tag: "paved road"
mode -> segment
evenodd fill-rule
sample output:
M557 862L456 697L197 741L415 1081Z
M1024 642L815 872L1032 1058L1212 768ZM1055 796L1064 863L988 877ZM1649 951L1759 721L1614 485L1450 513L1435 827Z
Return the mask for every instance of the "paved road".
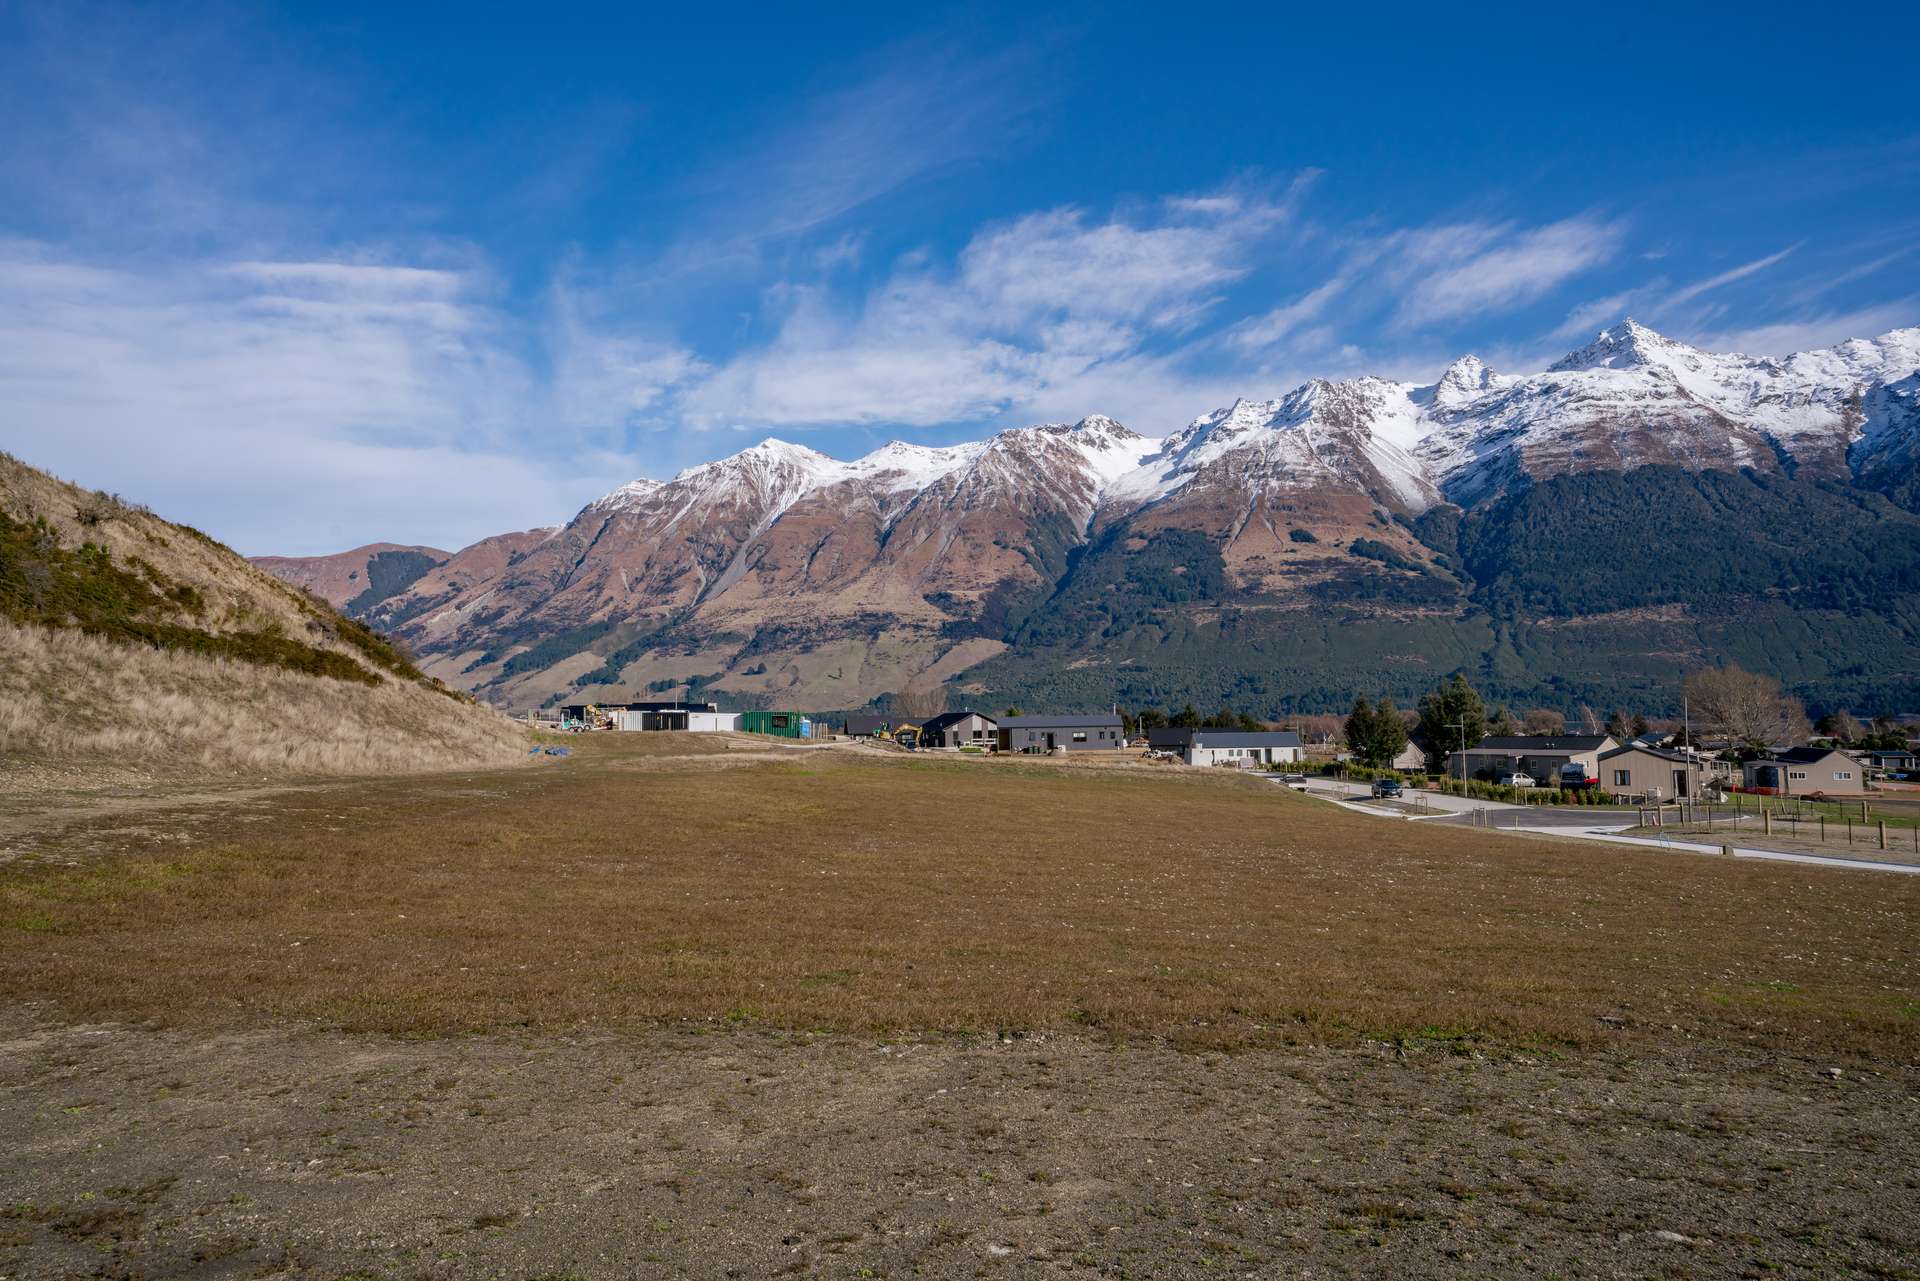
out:
M1637 822L1638 811L1588 807L1536 807L1465 801L1461 798L1426 794L1429 803L1444 801L1486 809L1483 826L1493 830L1555 832L1561 836L1710 855L1721 854L1723 844L1654 837L1625 836L1618 833ZM1380 817L1461 826L1478 826L1471 812L1435 817L1414 817L1395 807L1357 803L1370 794L1368 785L1315 779L1313 794ZM1735 858L1920 875L1920 864L1900 864L1873 860L1740 847L1733 848Z

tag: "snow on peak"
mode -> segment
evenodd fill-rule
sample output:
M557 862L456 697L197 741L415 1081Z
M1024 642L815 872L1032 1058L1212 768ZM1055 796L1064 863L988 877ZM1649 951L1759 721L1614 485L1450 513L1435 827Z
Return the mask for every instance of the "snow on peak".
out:
M1550 366L1549 372L1564 372L1603 368L1624 369L1669 364L1678 356L1700 357L1706 354L1670 339L1628 317L1618 325L1600 332L1592 342L1564 357Z
M638 478L622 485L590 504L588 510L623 510L639 505L660 488L663 483L645 478Z
M1434 388L1432 399L1435 404L1444 408L1453 408L1471 401L1489 390L1493 386L1495 374L1478 356L1468 354L1460 357L1449 365Z

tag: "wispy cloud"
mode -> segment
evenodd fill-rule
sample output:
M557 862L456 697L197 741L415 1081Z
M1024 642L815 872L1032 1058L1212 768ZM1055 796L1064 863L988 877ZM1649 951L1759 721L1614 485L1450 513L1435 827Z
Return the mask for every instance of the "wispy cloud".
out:
M1708 292L1763 271L1783 261L1800 248L1802 244L1794 244L1774 253L1694 283L1676 291L1664 298L1664 306L1678 307Z
M1296 188L1274 195L1236 189L1177 199L1097 220L1080 208L1052 209L981 230L948 269L910 258L851 310L839 310L819 290L799 290L774 342L747 350L685 393L678 406L687 422L707 426L895 423L922 426L988 417L1038 404L1053 387L1085 379L1094 367L1140 359L1148 339L1183 333L1219 304L1221 290L1246 275L1255 246L1289 218Z
M1624 229L1620 223L1579 216L1525 232L1506 225L1469 224L1410 233L1400 251L1414 279L1396 314L1401 323L1416 326L1509 310L1537 300L1562 283L1611 260L1621 247Z

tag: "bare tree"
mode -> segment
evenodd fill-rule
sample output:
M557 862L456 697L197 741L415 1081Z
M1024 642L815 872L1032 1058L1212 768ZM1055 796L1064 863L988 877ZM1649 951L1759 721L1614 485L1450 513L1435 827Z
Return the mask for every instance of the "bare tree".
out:
M1684 684L1694 717L1713 734L1749 748L1799 742L1810 732L1806 716L1799 700L1783 695L1778 680L1731 665L1722 669L1700 669L1688 675Z
M1529 735L1557 735L1564 732L1566 718L1560 712L1549 709L1534 709L1525 713L1522 722L1523 731Z
M895 716L907 722L918 723L940 714L946 709L946 691L938 682L912 681L895 693L892 702L892 709Z

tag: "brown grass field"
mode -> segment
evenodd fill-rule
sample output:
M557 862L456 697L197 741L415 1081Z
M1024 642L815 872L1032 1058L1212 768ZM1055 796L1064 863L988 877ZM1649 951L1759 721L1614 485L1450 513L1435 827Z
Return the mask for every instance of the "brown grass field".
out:
M339 782L105 808L0 802L0 1276L605 1277L652 1276L1918 1276L1919 886L1910 877L1724 860L1367 819L1254 780L1141 766L896 756L869 749L784 747L738 738L628 735L575 739L576 756L516 769Z
M636 738L584 738L580 756L536 770L356 784L291 797L264 823L167 853L15 868L0 885L0 991L13 1000L53 1001L73 1016L227 1027L293 1020L353 1031L429 1036L506 1028L615 1029L709 1020L783 1028L898 1033L1080 1027L1225 1045L1266 1040L1475 1038L1501 1044L1589 1044L1623 1023L1678 1027L1698 1035L1831 1053L1905 1056L1920 1043L1920 885L1911 880L1520 840L1358 818L1259 781L1154 771L810 751L775 760L715 751L670 761L652 754L674 744Z

